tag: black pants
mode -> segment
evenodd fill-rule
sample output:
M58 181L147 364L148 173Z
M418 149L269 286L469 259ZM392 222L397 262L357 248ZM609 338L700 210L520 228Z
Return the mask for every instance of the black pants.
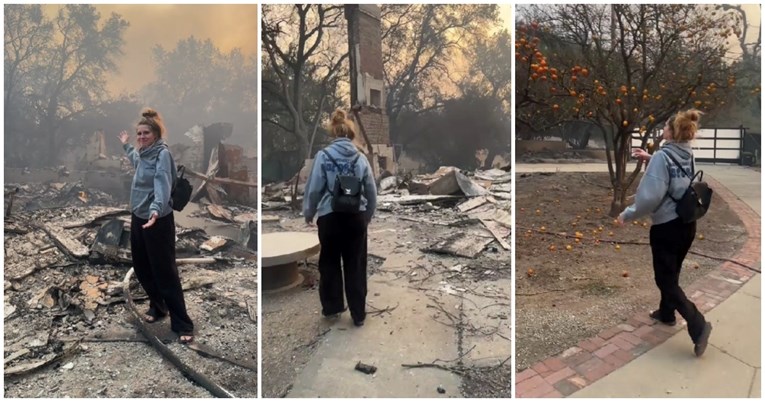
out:
M322 306L322 314L327 315L338 313L344 310L343 295L344 290L351 316L354 321L364 320L366 315L365 308L365 302L367 291L367 224L363 213L357 214L331 213L318 218L317 222L321 247L319 262L320 279L319 286L319 293Z
M678 218L669 222L652 226L650 230L650 242L653 258L653 265L656 283L660 291L661 299L659 309L662 321L668 321L675 320L675 310L687 321L689 335L695 344L698 339L706 322L704 317L693 303L688 299L679 285L679 278L683 261L693 242L696 232L696 223L684 223Z
M181 335L191 335L193 331L193 323L187 313L182 289L176 263L174 217L172 213L164 217L157 219L153 226L145 229L141 227L148 221L132 214L131 227L131 247L134 270L139 281L149 297L150 303L150 309L149 314L158 317L170 314L172 330Z

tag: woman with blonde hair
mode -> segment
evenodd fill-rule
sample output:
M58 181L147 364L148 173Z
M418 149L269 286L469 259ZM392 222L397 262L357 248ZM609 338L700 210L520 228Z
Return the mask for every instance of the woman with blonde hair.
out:
M688 322L688 332L694 344L694 352L698 357L703 354L707 346L712 327L695 305L687 297L679 285L679 277L683 262L694 240L696 232L696 222L684 223L675 211L677 202L688 187L695 172L693 152L690 143L697 133L701 112L694 109L679 112L670 118L664 127L663 138L666 142L653 156L646 156L636 150L636 157L650 160L638 187L634 204L629 206L619 215L618 220L620 224L651 213L652 224L649 236L656 284L659 289L661 297L658 309L650 313L650 317L666 325L676 325L676 311ZM683 168L684 172L680 171L678 164Z
M303 211L306 222L310 225L316 215L321 249L319 263L320 278L319 292L323 316L328 317L337 317L344 311L343 288L353 322L357 326L363 326L366 315L365 308L367 289L367 227L373 216L376 208L376 186L371 167L365 155L359 152L353 141L356 135L354 126L343 110L335 110L327 131L335 139L315 156L312 171L305 188Z
M130 208L132 213L131 220L131 248L134 270L139 281L149 297L150 307L144 316L145 321L152 323L170 315L172 330L179 334L180 343L189 343L193 341L193 323L187 313L175 257L175 226L171 200L172 187L177 175L175 163L164 141L165 129L161 116L153 109L145 108L141 114L141 118L136 125L136 132L138 149L129 143L129 135L126 130L120 133L119 138L128 157L136 170L131 187Z

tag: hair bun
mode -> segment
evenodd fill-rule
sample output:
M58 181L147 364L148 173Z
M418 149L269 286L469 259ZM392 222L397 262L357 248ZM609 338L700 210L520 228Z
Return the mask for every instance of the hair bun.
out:
M694 122L698 122L700 119L701 112L700 111L695 109L692 109L687 111L687 116L690 120Z
M158 115L158 113L154 110L151 108L147 107L143 109L141 113L142 116L148 118L156 118Z
M346 114L342 109L338 109L333 112L332 117L332 123L333 125L342 124L346 119Z

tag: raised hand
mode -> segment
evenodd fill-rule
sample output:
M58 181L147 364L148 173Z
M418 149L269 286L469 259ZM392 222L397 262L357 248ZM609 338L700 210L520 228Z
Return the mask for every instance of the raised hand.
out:
M120 141L123 145L128 143L130 137L127 131L123 130L119 135L119 139Z
M649 153L644 150L640 148L633 148L632 151L632 156L636 158L644 161L648 161L651 157Z

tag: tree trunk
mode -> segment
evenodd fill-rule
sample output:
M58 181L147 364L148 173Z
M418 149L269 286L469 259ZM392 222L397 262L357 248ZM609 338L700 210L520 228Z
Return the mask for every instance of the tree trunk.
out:
M627 183L626 176L626 165L628 160L629 148L631 141L630 132L625 129L619 129L615 136L618 138L618 144L616 144L614 157L615 161L615 180L613 188L613 195L610 213L608 214L612 217L618 216L626 206L626 193L631 183Z
M305 161L299 165L301 166L295 174L295 182L291 192L291 207L293 211L298 211L302 209L302 203L298 202L298 189L301 171L305 165ZM296 124L298 130L294 133L299 142L299 147L298 155L305 155L311 150L308 150L309 146L307 139L307 134L302 124Z
M56 166L59 159L58 157L56 135L56 125L51 118L47 117L43 121L42 128L41 126L42 132L45 137L46 148L44 153L45 155L44 161L40 161L40 166Z

